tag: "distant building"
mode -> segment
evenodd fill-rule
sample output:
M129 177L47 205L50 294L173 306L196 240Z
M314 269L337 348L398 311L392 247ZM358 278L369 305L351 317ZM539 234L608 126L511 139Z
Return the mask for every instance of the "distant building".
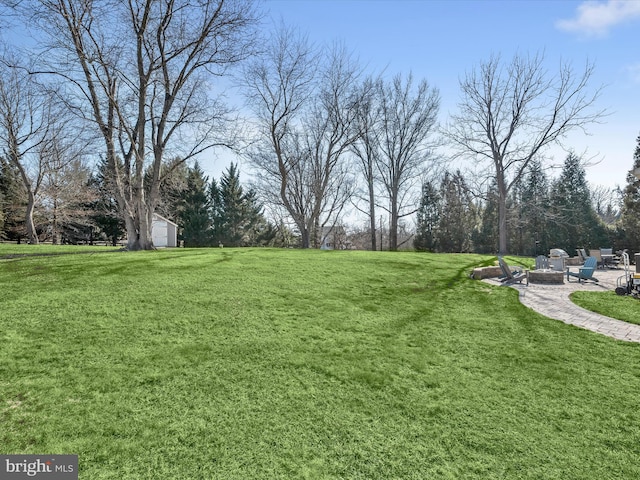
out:
M177 247L177 224L155 213L153 214L152 231L152 237L153 245L158 248L171 247Z
M320 250L331 250L338 249L343 250L352 248L351 243L346 240L346 233L344 227L339 225L331 227L323 227L321 232L320 245Z

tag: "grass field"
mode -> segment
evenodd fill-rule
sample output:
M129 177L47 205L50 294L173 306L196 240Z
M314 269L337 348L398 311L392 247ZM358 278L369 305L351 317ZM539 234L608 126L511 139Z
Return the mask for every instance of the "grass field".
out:
M7 243L0 243L0 260L9 258L13 258L21 256L37 256L54 255L71 254L94 253L114 252L122 249L121 247L99 246L85 245L87 246L65 245L39 244L39 245Z
M598 292L586 292L578 291L571 294L571 300L582 307L598 313L625 321L629 323L640 324L640 301L632 296L617 296L614 291Z
M81 479L563 479L640 479L640 345L623 343L543 317L520 304L515 289L493 287L467 278L472 267L494 260L487 256L251 249L171 250L152 252L124 252L12 258L0 262L0 453L78 453Z

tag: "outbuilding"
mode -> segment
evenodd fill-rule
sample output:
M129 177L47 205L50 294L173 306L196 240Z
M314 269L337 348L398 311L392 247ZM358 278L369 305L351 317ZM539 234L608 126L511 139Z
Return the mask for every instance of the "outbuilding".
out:
M152 237L153 245L158 248L169 247L177 247L177 224L155 213L153 214L152 229Z

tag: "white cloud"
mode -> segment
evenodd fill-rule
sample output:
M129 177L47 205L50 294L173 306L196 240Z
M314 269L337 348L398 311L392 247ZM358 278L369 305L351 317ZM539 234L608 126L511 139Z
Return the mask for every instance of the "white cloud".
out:
M556 22L556 27L562 30L582 34L588 36L603 36L607 34L610 28L622 23L636 19L640 19L640 1L636 0L609 0L604 2L600 1L588 0L578 6L576 17L568 20L560 20Z

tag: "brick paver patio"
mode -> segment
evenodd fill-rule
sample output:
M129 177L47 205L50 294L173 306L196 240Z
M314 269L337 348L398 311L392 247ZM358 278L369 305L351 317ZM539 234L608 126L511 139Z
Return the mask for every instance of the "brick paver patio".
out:
M537 284L521 285L513 285L519 292L520 301L528 307L548 317L620 340L640 343L640 325L631 324L595 313L584 309L571 302L569 297L570 293L577 290L592 291L614 290L618 278L624 275L624 269L596 270L594 277L598 278L599 283L590 282L580 283L576 281L566 282L562 285L541 285ZM487 279L488 283L499 284L496 279Z

